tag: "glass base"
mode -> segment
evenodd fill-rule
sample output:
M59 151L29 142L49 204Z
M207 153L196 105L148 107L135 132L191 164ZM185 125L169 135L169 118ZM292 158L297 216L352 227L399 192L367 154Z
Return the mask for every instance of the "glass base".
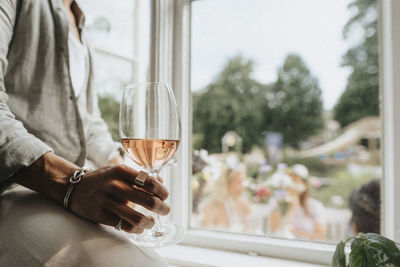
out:
M133 234L129 235L130 240L136 245L142 247L150 247L154 248L177 244L184 239L184 230L182 226L171 222L164 222L160 225L158 225L158 230L156 226L149 230L145 230L142 234Z

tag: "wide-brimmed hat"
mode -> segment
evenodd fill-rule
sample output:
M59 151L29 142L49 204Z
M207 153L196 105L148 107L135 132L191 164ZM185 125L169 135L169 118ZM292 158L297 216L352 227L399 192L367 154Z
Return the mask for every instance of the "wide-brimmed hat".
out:
M308 180L309 176L309 171L306 166L305 166L301 164L296 164L290 168L290 172L295 175L302 178L302 179L307 180Z

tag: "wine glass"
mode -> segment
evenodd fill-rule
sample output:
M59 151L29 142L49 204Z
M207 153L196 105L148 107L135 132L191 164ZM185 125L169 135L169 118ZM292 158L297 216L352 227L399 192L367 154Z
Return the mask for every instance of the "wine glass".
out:
M119 122L121 143L128 156L137 164L143 168L147 173L157 179L161 168L172 158L178 148L181 137L181 124L179 111L176 102L171 86L168 82L153 82L149 83L140 83L127 86L124 90L120 108L120 113ZM130 235L132 241L139 246L150 247L159 247L178 243L183 239L184 233L182 226L172 222L161 222L158 214L152 213L155 220L155 224L153 228L149 230L145 230L142 234ZM140 212L148 214L150 212L141 207Z

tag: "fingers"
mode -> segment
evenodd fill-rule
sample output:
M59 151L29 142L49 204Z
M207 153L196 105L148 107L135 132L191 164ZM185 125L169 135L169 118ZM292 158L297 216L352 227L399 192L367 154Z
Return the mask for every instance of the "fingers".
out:
M145 181L144 184L144 188L145 190L154 194L163 200L165 200L168 198L169 194L169 193L166 187L153 177L152 176L148 176Z
M144 232L144 228L136 227L124 220L119 218L117 215L113 214L114 219L113 220L114 223L109 225L115 227L119 222L121 219L121 230L122 230L129 233L140 234Z
M133 194L129 192L125 192L127 193L125 196L127 199L144 207L147 209L157 213L161 215L167 215L170 211L170 206L164 202L159 198L148 194L148 193L142 191L135 188L132 190L136 191Z
M110 195L115 198L127 200L140 205L147 209L157 213L161 215L167 215L170 210L170 206L166 204L166 203L156 196L152 195L147 192L133 187L119 180L114 180L109 183L107 190Z
M124 231L129 233L140 234L144 232L144 228L133 227L132 225L123 220L122 219L121 229Z
M153 177L152 176L148 176L145 181L144 184L144 189L160 198L161 200L165 200L169 197L169 193L167 189L161 182L164 181L160 177L158 181ZM134 181L136 177L139 173L134 170L124 165L118 165L113 168L114 172L115 172L113 176L117 178L124 178L125 181L129 184L134 185Z
M111 199L104 204L104 208L108 211L117 215L118 219L115 223L115 219L113 219L114 223L112 226L115 226L121 218L123 221L121 227L124 231L137 233L141 233L145 229L151 229L154 224L154 218L150 216L146 216L130 208L124 204L115 202Z
M114 227L118 224L121 219L115 214L105 209L103 209L103 210L100 223L102 223L102 224ZM123 220L122 219L121 229L127 232L132 233L139 234L143 232L145 230L144 229L139 227L135 227L129 223Z

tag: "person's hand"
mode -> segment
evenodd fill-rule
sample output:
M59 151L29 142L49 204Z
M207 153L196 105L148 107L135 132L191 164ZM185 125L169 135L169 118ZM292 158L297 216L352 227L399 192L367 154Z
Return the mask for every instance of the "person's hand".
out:
M118 165L116 166L110 166L87 172L79 183L75 187L71 195L71 210L78 215L93 222L107 225L114 226L122 219L121 229L127 232L136 233L141 233L146 229L152 228L154 224L154 220L152 216L147 216L136 211L131 208L131 202L142 206L161 215L167 215L171 209L164 201L168 196L168 191L162 184L151 176L147 177L143 190L133 186L133 181L138 173L132 169L124 165Z

